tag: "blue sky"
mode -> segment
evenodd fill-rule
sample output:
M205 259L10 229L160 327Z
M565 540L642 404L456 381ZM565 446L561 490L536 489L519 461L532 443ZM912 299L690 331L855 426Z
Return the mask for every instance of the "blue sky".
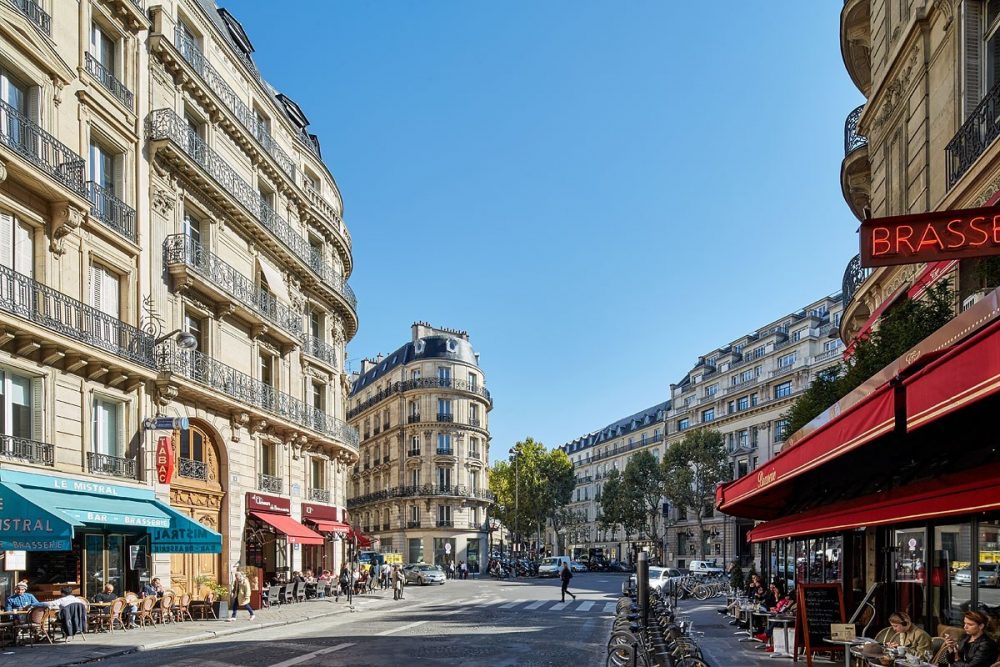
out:
M256 59L266 78L303 107L344 196L345 219L353 234L355 270L350 281L359 298L360 331L347 348L352 363L403 344L415 319L469 331L496 402L491 415L491 462L505 455L514 442L529 435L552 448L662 400L703 353L840 288L844 267L857 250L856 222L842 198L839 181L845 118L863 99L844 70L839 43L839 1L790 0L708 3L669 1L519 1L239 2L221 2L242 21L257 50Z

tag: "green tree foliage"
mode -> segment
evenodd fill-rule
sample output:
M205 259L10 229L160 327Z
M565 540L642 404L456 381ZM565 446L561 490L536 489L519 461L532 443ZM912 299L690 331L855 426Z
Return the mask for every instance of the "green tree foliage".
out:
M662 522L661 500L664 495L665 482L662 468L650 452L644 448L630 458L624 470L623 479L626 487L630 489L630 495L636 502L637 508L643 516L641 531L647 538L660 545L662 541L660 526Z
M888 309L878 323L878 328L856 342L850 360L824 370L814 378L813 384L795 401L785 416L789 423L786 436L795 432L946 323L954 316L954 293L946 279L928 288L920 299L905 299Z
M689 516L694 516L698 526L698 558L704 557L704 518L706 506L713 501L717 484L730 480L730 469L722 435L717 431L701 428L691 431L679 442L669 447L661 463L664 485L664 495L674 506L687 508Z
M621 510L622 496L622 480L620 472L616 467L608 472L603 485L600 503L600 514L599 525L602 530L610 531L613 535L623 524L623 515Z

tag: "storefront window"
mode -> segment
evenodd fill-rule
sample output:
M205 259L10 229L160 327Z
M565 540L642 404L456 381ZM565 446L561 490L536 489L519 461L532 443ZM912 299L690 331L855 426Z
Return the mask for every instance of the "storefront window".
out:
M1000 519L994 518L979 522L979 556L978 560L979 564L977 595L978 602L994 607L1000 604Z
M926 580L926 532L924 527L892 530L892 579L895 598L895 611L905 611L918 625L925 626L927 622L924 611L924 584Z
M104 584L104 568L103 561L104 539L103 535L85 535L86 587L83 594L89 596L101 591Z
M418 538L408 539L408 563L419 563L423 562L423 548L422 539Z
M434 564L446 567L448 563L454 560L455 556L455 538L434 538Z
M804 540L796 540L794 550L795 574L796 586L807 583L809 583L808 568L808 549L808 541Z
M824 560L824 583L841 583L841 572L843 560L843 550L842 539L840 536L826 537L825 543Z
M961 625L963 612L969 608L973 590L971 571L972 557L971 524L960 524L936 526L934 530L936 550L931 561L931 604L937 615L937 619L932 619L931 627L936 628L938 624Z
M470 572L479 572L479 550L480 540L477 538L469 538L467 544L467 548L466 552L468 568Z

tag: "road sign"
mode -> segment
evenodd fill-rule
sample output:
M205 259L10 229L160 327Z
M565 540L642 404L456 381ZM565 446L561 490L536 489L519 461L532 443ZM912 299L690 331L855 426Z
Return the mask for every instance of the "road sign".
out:
M143 425L146 430L185 430L189 428L189 419L186 417L177 418L165 417L155 417L153 418L147 418L143 420Z

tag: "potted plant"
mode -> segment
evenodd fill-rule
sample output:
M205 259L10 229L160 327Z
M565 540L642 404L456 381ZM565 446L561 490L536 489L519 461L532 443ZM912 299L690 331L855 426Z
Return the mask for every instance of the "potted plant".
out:
M200 576L195 579L196 584L199 588L198 595L200 599L205 599L208 593L213 594L213 610L217 618L221 619L226 617L229 613L228 606L228 600L230 592L228 588L220 584L210 577L204 576Z

